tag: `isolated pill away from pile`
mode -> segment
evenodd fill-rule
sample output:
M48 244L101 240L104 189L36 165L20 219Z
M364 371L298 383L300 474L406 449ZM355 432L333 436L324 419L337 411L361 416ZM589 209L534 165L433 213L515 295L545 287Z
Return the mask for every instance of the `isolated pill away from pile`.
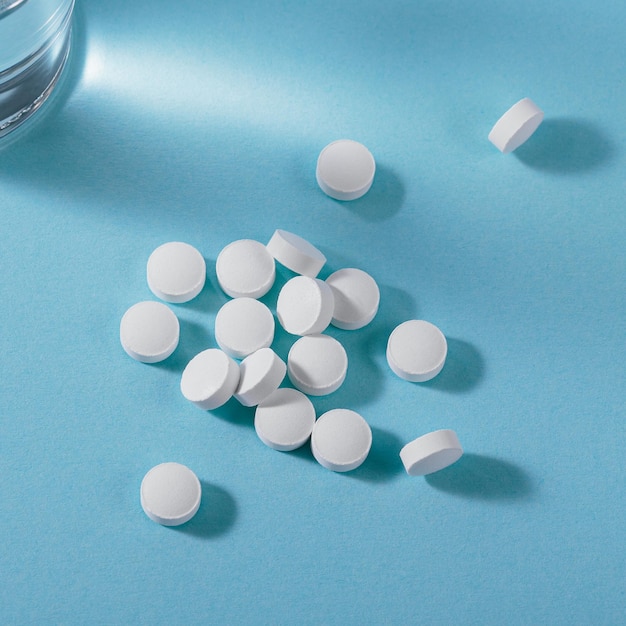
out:
M201 253L195 247L183 242L168 242L155 249L150 256L147 263L147 280L149 288L159 298L170 303L185 303L196 297L203 289L206 279L206 263Z
M426 434L405 445L400 452L400 456L407 473L413 476L430 474L441 470L455 463L462 456L463 451L457 435L453 430L443 429Z
M135 304L128 309L123 316L120 323L120 339L122 346L128 355L138 361L146 363L156 363L162 361L171 355L177 347L179 341L180 327L178 319L174 313L164 304L156 301L144 301Z
M368 149L362 144L356 141L348 139L341 139L328 144L321 152L317 160L316 173L316 179L322 191L332 198L343 201L357 200L368 192L374 180L376 166L374 158Z
M333 292L328 284L320 279L303 276L296 276L285 283L279 293L276 308L277 317L282 327L289 333L302 336L312 334L322 333L329 325L333 316L335 304Z
M393 372L401 378L411 382L425 382L435 377L443 368L447 354L447 341L442 332L432 323L422 320L409 320L397 326L392 332L388 340L386 356L389 365Z
M529 98L523 98L506 111L496 123L488 135L488 139L503 153L510 153L527 141L534 133L544 119L544 112Z
M142 481L140 488L140 499L143 510L150 519L164 526L177 526L186 523L197 513L201 500L201 484L194 472L184 465L173 462L167 462L156 466L147 472Z
M260 298L270 290L274 282L276 273L275 266L275 261L265 245L257 241L249 239L242 239L233 242L226 246L219 254L216 260L216 272L218 283L226 294L234 298L241 297Z
M257 435L262 442L269 447L279 451L291 451L303 446L310 437L315 421L315 410L311 400L303 393L293 388L279 388L258 405L255 412L254 424Z
M300 236L284 230L276 229L266 247L275 260L295 273L315 278L326 262L326 257L312 244Z

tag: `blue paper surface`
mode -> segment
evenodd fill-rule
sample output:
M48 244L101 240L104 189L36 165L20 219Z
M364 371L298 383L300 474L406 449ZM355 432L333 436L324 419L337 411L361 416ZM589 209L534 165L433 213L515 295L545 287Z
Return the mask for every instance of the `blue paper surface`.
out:
M61 88L38 121L0 148L0 193L4 238L0 248L2 349L0 387L0 621L6 624L623 624L625 619L626 519L624 457L626 386L625 42L626 7L623 3L454 1L234 2L82 0L77 8L72 59ZM321 278L342 267L358 267L372 274L382 289L379 315L362 331L328 330L346 346L350 364L346 382L334 395L313 399L318 413L341 406L361 412L373 429L373 448L365 464L350 474L335 474L318 465L307 448L283 454L263 446L253 430L253 411L233 402L207 413L184 400L178 386L184 364L198 351L215 345L211 323L227 297L218 289L213 264L221 248L240 237L267 242L276 228L293 231L319 247L328 259ZM195 301L172 307L181 321L181 343L170 359L152 367L130 360L119 344L119 318L136 301L153 298L145 281L145 263L154 247L171 240L187 241L203 252L209 269L207 287ZM139 483L149 468L166 460L185 463L203 483L203 502L196 518L176 530L149 521L140 508ZM385 360L386 340L396 324L411 318L427 319L441 328L450 344L443 373L426 384L411 384L392 375ZM326 197L314 181L317 155L329 141L346 137L365 143L378 161L374 186L364 198L345 204ZM406 442L439 427L455 429L466 453L457 464L425 479L406 476L397 452ZM498 117L522 97L531 97L547 114L536 135L512 155L502 155L486 139ZM262 300L272 307L289 272L279 268L277 284ZM275 349L285 358L293 338L278 330Z

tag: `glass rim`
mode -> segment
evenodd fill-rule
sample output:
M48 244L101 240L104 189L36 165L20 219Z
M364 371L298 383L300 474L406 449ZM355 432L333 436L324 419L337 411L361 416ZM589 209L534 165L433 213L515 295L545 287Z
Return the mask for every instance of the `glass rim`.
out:
M27 2L29 0L0 0L0 20L4 17Z

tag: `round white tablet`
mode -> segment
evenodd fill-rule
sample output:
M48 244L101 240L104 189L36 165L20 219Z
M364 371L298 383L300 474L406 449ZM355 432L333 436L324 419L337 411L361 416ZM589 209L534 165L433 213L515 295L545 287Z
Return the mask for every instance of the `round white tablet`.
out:
M346 330L354 330L362 328L372 321L378 310L380 299L380 292L377 284L371 276L362 270L354 268L345 268L332 273L326 280L334 295L334 312L331 322L335 327Z
M246 357L240 364L240 380L234 396L243 406L252 407L263 401L279 387L286 374L286 365L270 347L260 349Z
M445 468L457 461L463 454L462 448L455 432L451 430L438 430L422 436L405 445L400 452L402 462L408 474L413 476L430 474Z
M246 297L244 298L236 298L225 303L219 310L215 319L214 331L216 341L220 348L233 358L243 359L257 350L270 346L274 338L275 324L273 314L267 306L258 300Z
M289 333L296 335L318 334L324 331L330 323L334 313L334 299L333 292L328 284L320 279L303 276L297 276L287 281L280 290L277 301L276 310L278 319L283 328Z
M311 437L311 447L313 455L320 464L328 469L338 472L346 472L357 468L364 462L368 455L372 444L372 435L371 428L362 416L354 411L346 409L333 409L321 415L314 425Z
M299 236L284 230L277 229L274 233L267 245L268 250L275 260L294 272L303 275L315 278L326 262L326 257L314 246L306 240Z
M191 245L181 242L168 242L155 249L150 256L147 263L147 279L149 288L156 296L165 301L173 303L181 303L188 302L199 294L204 286L206 278L206 263L201 253Z
M173 462L167 462L156 466L147 472L142 481L140 489L141 506L148 517L157 523L167 526L177 526L183 524L191 519L199 509L201 498L201 484L194 472L184 465Z
M442 332L432 323L422 320L409 320L396 327L391 334L388 341L386 355L388 363L393 372L401 378L413 382L424 382L433 378L440 372L444 365L447 353L447 342Z
M260 404L256 407L254 424L257 435L263 443L272 448L281 451L289 451L294 450L304 445L309 438L315 422L315 409L310 399L300 391L289 388L279 388Z
M344 381L347 373L348 361L346 351L340 342L328 335L318 334L301 337L293 344L288 354L287 363L288 376L293 385L302 392L314 396L328 395L338 389Z
M182 373L180 385L181 391L184 397L204 410L211 410L223 405L232 397L239 382L240 376L239 366L234 360L221 350L211 348L201 352L191 359Z
M219 285L226 294L233 298L242 297L260 298L270 290L274 282L276 273L275 261L265 245L257 241L249 239L242 239L229 244L220 252L216 260L216 272Z
M523 98L509 109L496 123L488 135L488 139L503 153L510 153L527 141L538 128L544 118L544 112L529 98Z
M172 354L178 345L180 329L178 318L165 304L153 301L144 301L131 306L122 317L120 325L120 340L124 349L132 358L145 363L154 363L162 361Z
M354 200L364 195L370 188L373 182L376 168L374 158L368 149L360 143L352 140L344 139L332 142L323 149L318 158L316 172L316 178L320 187L326 194L335 199L345 201Z

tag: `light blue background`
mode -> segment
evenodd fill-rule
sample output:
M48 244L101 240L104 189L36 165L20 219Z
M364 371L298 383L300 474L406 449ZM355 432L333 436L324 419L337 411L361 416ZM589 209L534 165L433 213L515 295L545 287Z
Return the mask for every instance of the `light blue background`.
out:
M1 264L0 491L0 620L4 624L625 624L626 250L626 6L622 1L314 0L310 2L82 0L78 6L73 56L62 87L40 120L0 149ZM216 287L213 262L223 246L239 237L268 241L276 227L293 231L317 245L329 258L321 277L341 267L358 266L377 278L383 297L376 321L360 332L328 331L345 343L351 363L345 386L315 402L318 412L341 406L360 411L372 426L375 441L368 461L352 474L333 474L315 463L308 449L281 454L262 445L252 427L253 411L233 403L208 414L183 400L177 385L187 359L214 343L211 322L225 298ZM133 362L119 346L119 318L132 303L152 297L145 282L145 261L157 244L185 240L204 252L210 279L197 301L173 307L181 320L181 345L172 357L156 367ZM205 485L201 512L186 526L171 530L150 522L139 506L139 483L149 467L169 459L191 466ZM449 360L440 376L427 384L410 384L392 375L385 361L386 339L396 324L416 316L437 324L449 339ZM315 160L326 143L345 136L365 143L377 159L377 178L368 196L351 203L333 202L315 183ZM404 443L438 427L455 429L467 453L456 465L426 479L407 477L397 454ZM546 111L545 122L527 144L511 155L502 155L486 139L499 115L526 95ZM278 332L275 348L284 357L293 339ZM288 273L280 270L278 284L263 300L271 305Z

